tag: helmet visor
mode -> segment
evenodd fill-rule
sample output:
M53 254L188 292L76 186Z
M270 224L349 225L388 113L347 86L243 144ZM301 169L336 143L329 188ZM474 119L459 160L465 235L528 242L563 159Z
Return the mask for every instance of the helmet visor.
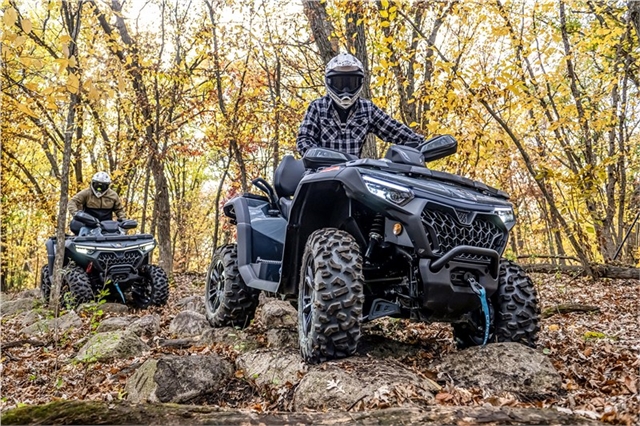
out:
M99 193L103 193L106 192L110 185L109 183L94 181L91 184L94 190Z
M363 81L363 77L359 75L335 75L327 78L327 82L331 89L338 93L346 93L353 94L357 92L362 86Z

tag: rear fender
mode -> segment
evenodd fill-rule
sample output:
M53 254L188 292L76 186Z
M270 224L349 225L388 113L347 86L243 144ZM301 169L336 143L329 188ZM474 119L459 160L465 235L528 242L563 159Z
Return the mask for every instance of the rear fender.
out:
M250 194L246 194L229 201L225 207L225 214L235 220L237 231L237 241L238 265L240 273L247 286L271 292L276 291L278 284L278 278L286 225L286 221L281 215L273 214L267 198Z

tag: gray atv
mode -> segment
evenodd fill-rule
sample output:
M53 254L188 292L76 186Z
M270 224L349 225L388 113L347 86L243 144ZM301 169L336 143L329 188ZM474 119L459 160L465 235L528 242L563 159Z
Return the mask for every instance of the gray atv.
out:
M79 212L73 217L89 229L85 236L66 235L65 239L65 252L61 294L62 302L72 307L91 301L102 292L111 301L129 304L137 308L145 308L151 305L166 305L169 295L169 281L164 269L149 263L149 257L156 245L154 237L149 234L137 234L127 235L126 231L137 227L136 220L114 221L99 221L94 217L84 212ZM49 300L52 284L52 274L56 248L56 237L50 237L46 243L48 264L43 267L41 273L41 293L45 301Z
M264 195L246 194L233 198L224 207L224 213L237 228L237 243L217 248L207 274L205 296L207 317L212 326L247 326L255 314L258 292L264 291L297 301L300 350L306 362L316 363L353 355L357 349L362 323L387 316L425 322L447 322L452 324L457 347L462 348L496 342L518 342L535 348L538 333L540 312L535 287L521 266L502 257L510 231L515 224L513 208L506 193L470 179L429 169L424 164L457 152L457 140L447 135L434 138L415 148L397 145L391 146L383 160L361 159L323 148L310 148L301 161L286 155L275 173L274 186L259 178L252 182Z

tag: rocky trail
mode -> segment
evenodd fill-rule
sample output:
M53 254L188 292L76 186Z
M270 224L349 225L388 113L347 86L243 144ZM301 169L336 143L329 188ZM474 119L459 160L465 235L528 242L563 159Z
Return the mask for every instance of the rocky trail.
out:
M93 424L152 423L175 424L293 423L318 424L356 423L379 424L637 424L640 404L638 393L640 334L639 326L640 280L596 280L544 274L533 274L544 314L538 349L533 350L519 344L496 344L459 351L455 347L449 325L414 323L386 318L365 325L358 356L316 365L304 365L297 349L297 313L289 302L263 296L254 321L244 330L230 328L212 329L204 316L204 276L185 273L175 277L167 307L133 311L123 305L107 303L85 305L56 319L40 304L37 291L29 290L16 294L2 294L0 309L2 331L1 348L2 424ZM577 306L590 309L566 309Z

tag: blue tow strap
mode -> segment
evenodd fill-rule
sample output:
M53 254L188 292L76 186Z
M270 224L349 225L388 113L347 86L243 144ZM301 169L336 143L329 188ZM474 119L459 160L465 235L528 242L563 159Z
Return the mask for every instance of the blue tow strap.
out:
M470 286L473 291L480 299L481 304L481 308L485 318L484 335L484 339L482 345L484 347L487 343L489 338L490 324L490 313L486 296L486 291L474 278L470 278L469 281Z
M126 305L126 300L117 282L114 282L114 285L120 296L124 304L125 303Z

